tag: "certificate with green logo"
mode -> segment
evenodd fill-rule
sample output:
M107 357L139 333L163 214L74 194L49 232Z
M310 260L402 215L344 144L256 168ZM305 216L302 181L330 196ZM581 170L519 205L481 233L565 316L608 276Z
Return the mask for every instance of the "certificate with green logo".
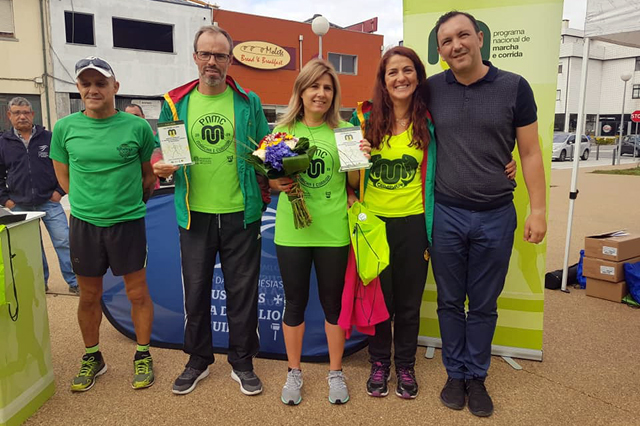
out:
M192 161L189 148L189 144L184 121L174 121L172 122L162 123L158 124L158 135L160 142L164 162L173 165L187 165L192 164Z
M360 127L346 127L344 128L338 128L334 129L335 137L339 155L340 165L340 171L343 172L370 168L371 164L360 149L360 142L363 138L362 132Z

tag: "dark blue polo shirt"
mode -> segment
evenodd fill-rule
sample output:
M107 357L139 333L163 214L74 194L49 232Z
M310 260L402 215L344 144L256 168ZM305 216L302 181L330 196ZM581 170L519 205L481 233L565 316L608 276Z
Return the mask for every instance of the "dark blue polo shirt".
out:
M491 68L483 78L467 86L458 82L450 69L429 78L428 83L430 94L429 109L433 117L438 145L436 172L435 201L453 207L460 207L472 210L487 210L503 206L512 201L515 182L508 179L504 172L505 165L511 160L516 138L516 128L526 126L537 121L537 109L531 87L524 78L516 74L498 69L489 62L484 61Z

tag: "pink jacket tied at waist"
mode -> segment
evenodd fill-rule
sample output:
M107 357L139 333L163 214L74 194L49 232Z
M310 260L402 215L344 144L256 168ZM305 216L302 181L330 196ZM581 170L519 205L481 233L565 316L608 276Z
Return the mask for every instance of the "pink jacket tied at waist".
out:
M369 335L375 335L375 325L388 319L389 315L381 288L379 277L376 278L365 287L358 276L355 255L352 247L350 249L348 263L345 278L345 283L342 298L341 312L338 321L338 325L345 330L346 338L350 338L352 331L352 327L356 327L357 331Z

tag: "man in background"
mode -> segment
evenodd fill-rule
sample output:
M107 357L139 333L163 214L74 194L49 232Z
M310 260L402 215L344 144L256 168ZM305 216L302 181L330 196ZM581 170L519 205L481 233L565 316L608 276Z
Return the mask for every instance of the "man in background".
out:
M7 115L13 127L0 136L0 203L12 211L39 211L47 213L42 219L48 232L57 255L62 275L69 287L69 292L75 295L79 293L76 277L72 269L70 258L68 220L60 201L65 192L58 183L49 154L52 134L42 126L33 124L35 114L31 104L26 98L16 97L9 101ZM49 267L43 246L42 254L45 288L48 292Z

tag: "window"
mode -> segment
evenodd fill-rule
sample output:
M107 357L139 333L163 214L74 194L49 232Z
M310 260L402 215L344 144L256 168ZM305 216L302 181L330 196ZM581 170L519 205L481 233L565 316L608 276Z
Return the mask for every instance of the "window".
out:
M636 58L635 67L635 71L640 71L640 57L638 57Z
M66 41L67 43L88 45L95 45L94 32L94 15L74 12L65 11L65 19Z
M125 19L117 18L112 18L113 34L113 47L161 52L174 53L173 38L173 25L155 23Z
M14 38L14 28L13 15L12 0L0 0L0 37Z
M337 72L343 74L350 74L357 75L357 56L332 53L328 53L328 58L329 62L333 65Z
M634 84L633 87L632 94L632 98L635 99L640 99L640 84Z
M556 92L556 101L560 101L561 99L561 91L559 88Z
M563 69L563 65L561 64L559 64L558 67L558 74L561 74Z

